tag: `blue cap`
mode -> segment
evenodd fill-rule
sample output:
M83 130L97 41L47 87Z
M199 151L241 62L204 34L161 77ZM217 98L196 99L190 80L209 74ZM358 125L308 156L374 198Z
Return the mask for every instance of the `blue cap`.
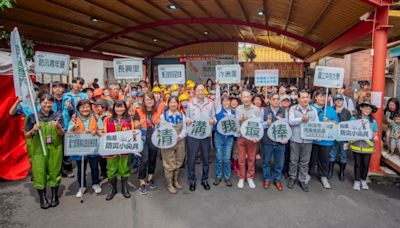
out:
M333 101L338 100L336 99L340 99L344 100L344 96L342 95L338 94L333 97Z

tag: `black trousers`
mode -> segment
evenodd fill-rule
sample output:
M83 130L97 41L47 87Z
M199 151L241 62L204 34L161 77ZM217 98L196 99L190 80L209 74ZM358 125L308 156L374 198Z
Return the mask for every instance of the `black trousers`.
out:
M321 177L326 177L328 176L329 168L329 156L332 149L332 146L325 146L314 144L313 144L311 157L309 165L310 170L310 174L311 174L316 171L315 170L316 165L318 168L318 175Z
M107 159L102 157L100 159L99 157L100 171L101 171L100 174L101 172L100 176L105 177L107 177L107 171L106 167L107 163Z
M354 158L354 175L355 181L367 180L368 171L371 155L372 154L359 153L353 152Z
M199 152L199 149L202 157L202 176L201 180L203 181L207 181L208 180L209 170L209 155L211 144L211 139L210 137L203 139L196 139L191 137L187 137L187 141L188 155L187 157L188 161L188 177L189 183L196 183L195 166L196 166L195 162L198 150Z
M146 142L145 142L143 151L139 161L138 179L145 179L147 174L154 174L156 165L156 163L158 148L154 146L150 139L146 139Z

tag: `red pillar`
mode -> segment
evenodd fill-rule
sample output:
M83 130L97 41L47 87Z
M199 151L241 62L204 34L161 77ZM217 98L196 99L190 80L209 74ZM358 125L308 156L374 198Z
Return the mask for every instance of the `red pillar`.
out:
M388 20L389 7L385 6L377 9L376 27L373 38L373 45L374 51L372 71L372 92L377 92L381 94L381 105L378 109L378 111L373 115L378 125L378 140L374 140L375 146L375 151L372 155L370 165L370 172L382 172L380 167L380 163L382 143L382 132L383 110L383 106L385 83L386 54L387 52L387 42Z

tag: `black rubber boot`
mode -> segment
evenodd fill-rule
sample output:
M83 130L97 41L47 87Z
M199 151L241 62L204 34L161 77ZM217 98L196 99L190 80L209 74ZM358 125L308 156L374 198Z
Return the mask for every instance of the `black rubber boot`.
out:
M121 180L121 192L125 198L130 198L131 196L128 190L128 184L127 182L128 178L124 177L122 177Z
M331 179L332 178L334 170L334 166L335 162L329 162L329 168L328 177L326 178Z
M346 163L339 163L340 168L339 175L339 179L340 181L344 181L344 177L346 165Z
M117 191L117 179L115 178L110 180L109 179L110 186L111 188L108 194L107 195L106 200L108 201L112 199L114 199L112 198L116 195Z
M48 209L50 206L46 197L46 193L45 191L47 190L43 189L45 190L38 190L38 192L40 200L40 205L42 209Z
M55 207L59 204L58 193L58 186L56 187L52 187L51 190L52 193L50 205L51 207Z

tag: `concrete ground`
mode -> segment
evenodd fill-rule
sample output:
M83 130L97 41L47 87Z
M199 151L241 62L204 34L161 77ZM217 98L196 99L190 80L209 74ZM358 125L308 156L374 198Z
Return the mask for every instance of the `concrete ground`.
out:
M291 190L286 189L286 180L284 192L279 192L272 186L267 190L262 189L261 161L257 162L256 190L249 189L247 185L240 191L236 186L237 178L234 174L234 187L229 188L223 183L216 187L212 185L214 170L214 162L211 166L210 177L211 191L205 191L199 183L195 192L190 192L186 183L186 168L180 177L185 183L184 189L175 195L170 194L165 190L161 162L157 160L156 182L160 188L149 192L148 196L139 195L137 191L137 174L130 177L132 198L127 200L119 193L110 203L104 199L108 188L107 182L102 184L103 192L97 196L92 189L88 190L83 204L75 195L78 187L76 179L64 178L60 187L60 203L58 207L45 210L40 209L37 194L28 178L24 180L11 182L0 181L0 227L102 227L133 227L137 228L146 227L185 228L189 227L198 228L205 227L209 228L224 227L235 228L252 227L282 227L286 228L295 227L332 227L336 228L349 227L353 228L358 227L366 228L371 227L392 228L400 226L400 186L386 186L370 184L370 190L357 192L352 190L352 172L351 167L347 169L347 175L345 183L338 181L336 173L331 182L332 190L324 190L317 179L313 178L309 186L311 192L305 193L297 186ZM197 173L200 177L201 166L197 165Z

